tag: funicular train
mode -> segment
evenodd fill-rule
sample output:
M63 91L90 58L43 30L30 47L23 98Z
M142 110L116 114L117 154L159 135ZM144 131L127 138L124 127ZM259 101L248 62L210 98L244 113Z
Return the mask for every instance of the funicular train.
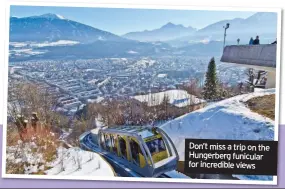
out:
M117 126L99 130L97 135L98 145L102 150L106 151L115 158L119 158L121 162L132 170L141 175L145 177L157 177L166 172L176 169L179 157L175 147L172 141L169 137L164 131L159 128L155 127L127 126Z

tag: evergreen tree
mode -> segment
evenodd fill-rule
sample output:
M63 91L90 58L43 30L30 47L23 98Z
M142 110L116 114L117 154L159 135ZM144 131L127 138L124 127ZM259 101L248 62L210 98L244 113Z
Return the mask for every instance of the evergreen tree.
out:
M163 100L161 104L162 106L162 108L163 116L162 116L164 120L167 120L168 118L169 110L168 112L168 107L170 103L170 99L169 99L168 95L164 94Z
M206 74L206 78L203 90L202 92L204 99L209 100L215 100L217 99L219 95L218 90L218 81L216 71L216 66L214 56L210 61L208 65L208 69Z

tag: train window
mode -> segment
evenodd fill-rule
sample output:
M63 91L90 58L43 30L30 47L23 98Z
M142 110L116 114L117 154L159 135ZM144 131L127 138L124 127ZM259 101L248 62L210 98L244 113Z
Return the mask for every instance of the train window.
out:
M106 150L110 151L111 147L111 143L110 136L106 134L105 133L105 138Z
M163 138L159 138L146 142L146 144L148 147L151 154L153 154L161 152L166 150L166 148L163 140L161 139Z
M126 142L122 137L118 137L121 154L123 158L127 159L127 149Z
M103 149L105 149L105 141L104 134L101 134L100 137L101 137L100 140L100 144Z
M111 135L110 137L112 150L115 154L117 151L117 145L116 147L117 141L116 143L117 138L116 135Z
M146 156L147 162L150 166L151 164L151 160L149 155L147 153ZM145 152L146 152L146 148L143 146L142 146Z
M131 153L133 161L133 162L139 165L140 164L139 155L140 154L142 153L139 145L135 140L131 139L130 138L130 143Z

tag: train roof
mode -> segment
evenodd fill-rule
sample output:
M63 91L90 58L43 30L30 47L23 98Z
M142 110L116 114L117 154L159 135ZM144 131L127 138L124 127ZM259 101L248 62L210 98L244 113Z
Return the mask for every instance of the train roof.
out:
M120 133L126 133L139 135L144 139L158 135L152 131L153 127L143 126L115 126L113 127L107 128L102 130L103 132Z

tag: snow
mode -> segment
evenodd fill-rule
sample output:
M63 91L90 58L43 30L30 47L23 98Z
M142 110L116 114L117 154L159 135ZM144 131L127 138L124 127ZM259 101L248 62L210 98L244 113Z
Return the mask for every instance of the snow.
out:
M52 42L36 43L31 43L30 46L33 47L39 47L54 46L64 46L71 45L75 45L79 43L78 41L64 40L58 40L60 41Z
M266 90L267 89L259 88L255 88L254 91L257 92L261 92Z
M33 18L33 17L36 18L41 18L56 19L66 19L64 17L58 14L48 13L45 14L37 16L30 17Z
M148 106L154 106L158 105L162 103L164 98L166 97L169 99L169 103L170 103L178 107L183 107L189 105L198 104L204 102L204 100L200 99L193 95L188 94L187 91L174 89L175 90L169 90L161 92L156 93L152 93L144 95L139 95L132 97L134 98L141 102L147 102L148 104Z
M157 77L159 78L163 78L167 76L167 74L158 74Z
M9 44L14 47L23 47L27 46L27 43L19 42L10 42Z
M20 56L26 56L43 54L47 52L46 50L40 50L36 49L36 48L52 46L62 46L75 45L79 43L80 42L75 41L63 40L58 40L60 41L52 42L47 42L47 41L42 43L28 42L10 42L10 45L14 47L13 48L9 50L9 56L13 55Z
M266 90L255 92L254 93L241 95L234 97L209 105L206 107L182 116L166 123L160 126L169 136L172 140L178 152L180 161L184 161L184 154L185 148L184 141L186 138L201 139L217 139L240 140L274 140L274 128L275 122L272 120L254 112L247 108L244 102L252 98L266 95L275 94L275 89L266 89ZM262 180L272 180L272 176L265 176L235 175L237 177L241 179Z
M137 68L139 67L146 68L154 65L156 62L155 60L147 59L142 59L136 62L136 63L132 65L132 67Z
M36 152L37 148L38 148L36 144L34 142L24 143L20 140L18 141L18 145L12 146L7 146L7 154L6 152L7 160L9 161L17 164L18 163L25 163L24 170L24 174L29 174L33 173L38 172L39 163L40 164L45 163L43 156L43 154Z
M93 152L85 151L77 147L67 149L63 148L59 148L58 151L59 157L50 165L54 168L48 169L50 170L45 171L47 175L60 175L81 176L86 176L84 175L93 176L106 176L111 177L115 176L115 174L113 170L107 162L99 155Z
M133 54L137 54L138 52L130 50L131 51L129 51L126 53Z
M39 47L56 46L62 46L71 45L75 45L79 43L78 41L64 40L60 40L55 42L50 42L46 41L41 43L29 42L10 42L9 44L14 47L16 48L25 47L29 45L31 47ZM21 50L20 48L19 50Z
M95 99L88 99L87 101L90 103L100 103L101 102L106 98L102 97L98 97Z
M66 19L64 17L58 14L55 15L60 19Z
M271 89L261 92L256 92L249 94L241 95L234 97L209 105L206 107L182 116L168 122L160 126L172 139L178 151L180 160L184 162L184 138L203 139L218 139L241 140L274 140L274 126L275 122L272 120L254 112L247 108L244 102L254 97L273 94L276 92Z
M33 51L33 49L14 49L9 52L14 52L16 54L21 54L22 53L30 55L42 54L46 52L40 51Z
M93 129L89 132L93 135L98 135L98 133L101 128L99 126L98 128Z
M102 128L104 126L104 122L102 120L102 116L99 114L97 118L95 119L96 127L98 128Z
M104 81L103 81L98 84L98 87L100 87L107 84L111 81L111 77L106 78Z
M94 84L99 80L97 79L93 79L87 82L90 84Z
M59 138L59 140L64 140L65 139L71 134L72 130L70 128L68 131L64 129L62 129L62 133Z

